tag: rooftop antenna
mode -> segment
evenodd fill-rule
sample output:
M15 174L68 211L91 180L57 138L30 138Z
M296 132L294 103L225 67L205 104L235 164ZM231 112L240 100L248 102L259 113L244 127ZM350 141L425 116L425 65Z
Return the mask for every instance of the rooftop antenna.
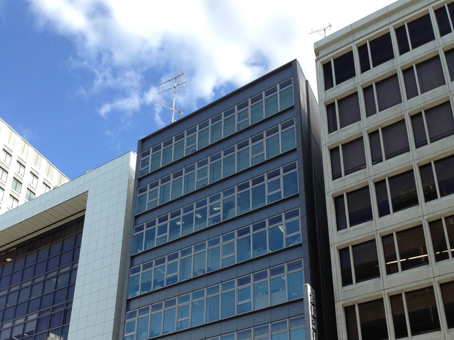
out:
M173 82L173 85L163 89L162 91L158 92L152 100L152 102L153 102L162 106L172 111L172 118L171 123L175 123L175 115L176 111L180 116L183 114L183 111L175 109L176 97L176 89L180 87L184 87L186 83L186 81L185 76L183 72L180 72L180 74L176 76L157 85L157 87ZM173 90L173 103L172 107L166 104L159 101L156 97L166 92L171 91L169 90Z
M313 28L309 34L320 33L322 30L323 32L324 39L326 36L326 32L332 28L332 26L329 22L328 25L316 30L313 30Z

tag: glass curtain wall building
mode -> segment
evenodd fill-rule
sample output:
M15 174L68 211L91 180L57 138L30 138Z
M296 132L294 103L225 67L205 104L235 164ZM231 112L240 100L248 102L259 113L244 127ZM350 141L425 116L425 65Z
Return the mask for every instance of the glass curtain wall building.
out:
M305 339L310 333L303 306L309 302L303 296L303 284L309 284L316 293L318 308L319 338L325 338L324 322L334 323L334 318L323 305L333 297L330 276L329 254L320 251L324 241L328 245L324 206L324 197L318 122L318 104L297 62L293 61L255 81L139 141L134 204L135 215L131 231L130 262L126 304L124 308L123 339L134 340L154 338L165 339L285 339Z
M0 340L39 340L118 339L121 321L121 311L126 262L128 258L129 232L136 158L134 153L128 153L49 192L0 216Z
M454 265L452 253L454 241L454 51L454 1L435 1L403 0L396 2L316 43L317 68L325 181L338 332L339 338L352 340L361 339L450 339L454 336Z

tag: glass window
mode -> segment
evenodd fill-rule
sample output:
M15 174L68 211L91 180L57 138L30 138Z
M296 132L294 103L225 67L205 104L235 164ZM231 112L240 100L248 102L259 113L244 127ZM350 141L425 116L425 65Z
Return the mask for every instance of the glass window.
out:
M346 97L338 100L338 108L339 124L340 128L342 128L358 121L361 119L359 105L358 96L357 92L356 92Z
M332 64L331 62L328 62L323 65L323 70L324 80L325 90L327 90L333 87L334 83L333 79Z
M402 329L403 325L399 325L397 331L395 330L398 336L405 336L409 333L413 336L430 332L440 330L440 326L433 288L431 286L423 289L401 293L405 300L407 309L406 314L409 321L410 329L408 333L408 330ZM402 313L403 307L401 302L401 298L396 298L396 295L390 297L393 315L393 319L398 320L402 320Z
M342 145L342 149L344 170L344 174L347 175L365 168L365 157L363 139L362 137L349 142Z
M442 295L444 309L448 328L454 328L454 281L444 283L440 284L441 291Z
M382 36L370 41L371 56L373 67L375 67L385 62L394 58L393 50L392 45L390 33L387 33Z
M387 327L385 314L383 300L379 299L374 301L366 302L358 304L358 308L360 323L362 337L363 339L374 340L388 339Z
M393 211L396 212L419 204L415 184L414 176L412 170L411 170L404 173L388 178L390 197L389 202L390 200ZM386 207L386 197L384 197L386 182L384 180L376 183L377 200L379 207L380 216L383 216L388 211Z
M339 250L342 279L343 286L375 278L380 277L375 240L369 241L354 245L351 248L351 252L353 256L354 270L354 274L355 280L353 280L352 269L350 257L350 252L349 247Z
M406 89L407 97L409 99L445 84L445 81L443 73L439 56L436 56L425 61L419 63L415 65L415 68L411 67L403 71ZM416 75L418 80L419 88L416 85Z
M347 193L348 219L349 217L350 227L368 221L372 219L372 213L370 201L369 188L365 187L348 193Z
M445 6L442 7L437 9L435 12L436 17L438 25L440 36L443 36L450 33L452 31L449 18L448 13Z
M353 56L353 52L351 51L334 59L334 64L336 84L337 85L345 81L354 77L355 75L355 70Z
M451 81L454 81L454 49L453 49L446 51L445 54L446 59L449 71ZM451 11L454 13L454 10L454 9ZM454 5L451 4L452 6L454 8Z
M399 85L397 75L394 75L375 83L377 100L378 110L381 111L401 103L401 97Z
M21 191L22 185L22 183L15 178L13 178L12 185L12 189L18 193L22 192Z
M440 261L452 258L453 254L451 249L454 249L454 215L446 217L433 221L429 223L433 247L435 255L435 260Z
M454 167L454 156L450 156L445 158L444 158L420 167L421 180L423 184L425 202L454 193L454 183L453 179ZM436 186L435 183L435 178L434 173L436 176Z

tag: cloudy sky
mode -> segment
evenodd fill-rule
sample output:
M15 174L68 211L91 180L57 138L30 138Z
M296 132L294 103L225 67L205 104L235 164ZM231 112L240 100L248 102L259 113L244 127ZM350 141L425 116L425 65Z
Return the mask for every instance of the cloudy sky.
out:
M324 35L310 32L331 24L330 34L393 2L392 0L320 0L310 2L306 0L194 0L190 1L108 0L0 0L0 116L64 173L72 179L126 152L136 149L137 140L170 123L171 113L152 101L158 89L156 85L183 72L186 76L186 86L177 93L177 108L189 114L195 110L281 65L297 58L312 86L316 87L313 44ZM159 101L170 103L171 99L164 96Z

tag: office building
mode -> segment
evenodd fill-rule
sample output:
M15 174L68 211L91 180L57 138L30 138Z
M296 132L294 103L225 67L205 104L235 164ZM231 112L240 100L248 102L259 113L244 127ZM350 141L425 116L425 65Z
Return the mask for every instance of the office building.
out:
M454 339L454 117L454 3L450 1L428 0L400 0L366 17L316 43L317 68L326 196L338 334L339 339Z
M329 303L332 293L325 212L317 102L297 62L293 61L139 141L136 176L128 291L122 322L123 340L156 338L163 339L208 339L213 340L252 339L310 339L317 333L320 339L335 339L334 313Z
M36 150L22 137L0 118L0 214L18 206L64 183L68 182L68 178L65 176Z
M122 314L122 305L126 274L130 231L130 224L136 157L134 153L128 153L49 192L0 216L0 339L57 340L119 339Z

